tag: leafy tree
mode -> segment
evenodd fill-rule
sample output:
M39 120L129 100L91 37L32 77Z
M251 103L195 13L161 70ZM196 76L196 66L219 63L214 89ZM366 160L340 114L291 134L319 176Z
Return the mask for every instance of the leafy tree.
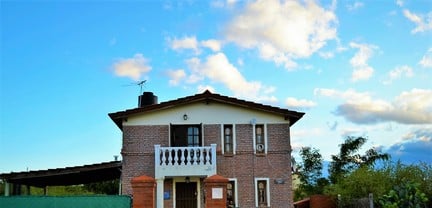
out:
M391 175L389 170L378 170L365 166L363 166L348 174L344 177L340 178L336 184L332 184L326 187L325 193L329 195L335 196L340 195L342 201L339 203L342 205L347 206L357 199L368 197L369 193L371 193L375 196L374 199L375 201L377 196L381 196L386 193L392 186L392 182Z
M300 182L299 188L295 192L295 199L301 199L310 195L317 194L322 194L324 188L328 183L327 179L322 177L323 161L322 157L318 149L313 148L309 147L303 147L300 151L300 155L302 159L302 163L300 164L297 172Z
M389 177L393 179L392 180L393 187L399 187L404 184L408 181L414 184L416 184L419 186L417 188L423 193L425 193L428 199L427 207L432 207L432 164L423 163L406 165L399 161L394 164L390 164L385 167L389 173Z
M425 193L421 192L419 188L420 184L414 183L408 181L396 187L392 190L390 190L388 194L384 195L379 201L380 205L384 208L397 208L401 207L408 208L426 208L426 203L428 200Z
M84 185L84 189L85 189L88 191L98 194L104 194L113 195L118 194L119 188L119 181L117 178L116 180L106 181L99 182L87 184Z
M390 158L389 154L379 152L372 148L366 151L364 155L361 155L357 153L362 146L366 143L367 139L363 137L349 137L340 145L340 151L338 155L332 155L332 161L329 167L330 179L332 183L337 183L338 179L339 179L347 174L352 172L358 168L363 166L370 167L374 165L377 160L387 160Z

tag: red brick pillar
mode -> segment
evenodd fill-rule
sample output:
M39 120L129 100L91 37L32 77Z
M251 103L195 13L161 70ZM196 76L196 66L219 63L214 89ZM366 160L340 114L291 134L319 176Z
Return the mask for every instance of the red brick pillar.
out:
M209 177L204 180L205 202L205 208L226 208L227 196L226 191L227 184L229 180L228 179L218 175L214 175Z
M154 208L155 206L155 193L156 181L154 178L146 176L142 176L136 177L131 180L131 183L133 191L133 208Z

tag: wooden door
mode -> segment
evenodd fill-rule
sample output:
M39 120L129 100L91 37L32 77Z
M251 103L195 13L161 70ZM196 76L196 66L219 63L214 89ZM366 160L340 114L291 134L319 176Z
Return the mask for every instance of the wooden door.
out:
M188 182L190 183L182 182L177 182L176 185L176 208L197 208L197 183L195 182Z

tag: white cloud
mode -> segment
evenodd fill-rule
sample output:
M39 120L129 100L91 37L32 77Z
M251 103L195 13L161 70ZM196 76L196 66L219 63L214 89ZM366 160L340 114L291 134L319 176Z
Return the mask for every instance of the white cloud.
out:
M222 45L220 41L212 39L204 41L202 41L200 42L201 46L206 47L210 49L214 52L217 52L221 50Z
M214 0L209 4L213 7L218 8L222 8L226 7L230 8L234 6L238 1L239 0Z
M208 48L214 52L217 52L221 50L222 46L222 42L218 40L212 39L202 41L198 41L196 37L194 36L187 36L179 39L175 37L173 38L167 38L167 41L170 48L176 51L191 50L198 56L201 52L202 47Z
M240 66L243 66L244 64L244 62L242 58L238 58L237 60L237 64Z
M175 39L168 39L168 43L171 49L178 51L180 51L186 49L192 50L197 54L199 54L200 53L199 48L199 44L195 36L191 36L189 37L187 36L181 39L173 38Z
M183 69L180 69L176 70L168 70L167 73L168 77L170 78L169 83L172 86L177 86L180 82L182 80L186 77L186 74L184 70Z
M351 79L354 82L362 80L367 80L373 75L374 71L372 67L368 65L368 60L372 57L374 50L378 49L378 47L374 45L368 44L360 44L353 42L351 42L349 47L358 49L358 51L354 56L354 57L350 59L350 63L353 67L353 71Z
M404 4L403 0L396 0L396 4L400 7L402 7Z
M347 9L350 11L356 10L364 6L364 3L356 1L357 2L352 3L354 4L349 4L347 5Z
M285 102L285 103L289 108L300 109L309 109L316 106L316 103L312 101L304 99L297 99L292 97L288 97Z
M189 82L196 82L205 78L207 78L214 82L222 83L224 85L233 92L234 92L235 96L250 99L255 101L274 102L278 100L275 97L270 95L275 89L274 87L261 85L261 82L255 81L247 81L234 65L231 64L227 58L224 53L219 52L219 53L207 56L206 61L204 62L197 58L193 58L186 61L191 70L191 74L189 77Z
M432 30L432 12L430 12L426 15L418 14L413 13L406 9L404 9L403 12L404 16L412 22L415 23L416 27L410 32L414 34L416 34L414 33L429 31L427 30Z
M422 67L427 68L432 68L432 48L429 48L425 55L422 58L419 63Z
M216 93L216 92L215 88L209 85L200 85L196 88L199 90L197 90L198 92L196 93L202 93L207 90L208 90L212 93Z
M332 52L319 52L319 55L325 59L329 59L334 57L334 53Z
M338 98L343 99L345 103L338 105L334 113L341 116L354 123L361 124L373 124L383 122L388 122L392 121L404 124L423 124L432 123L432 90L424 89L413 89L410 91L403 92L391 102L379 99L373 99L369 93L360 93L351 89L343 92L332 89L318 88L314 90L315 95Z
M424 127L422 128L418 128L410 130L410 131L403 136L402 135L402 140L405 141L410 141L417 140L427 142L432 142L432 127Z
M134 55L134 57L125 59L121 59L115 63L113 64L114 72L117 76L126 77L128 77L134 80L140 80L141 76L146 73L147 73L151 70L151 66L148 65L148 60L141 54L139 53Z
M259 0L257 1L248 3L243 11L239 12L237 16L232 19L225 29L225 35L227 40L233 42L241 47L249 49L258 49L261 59L272 61L289 69L297 66L295 59L308 57L319 50L330 40L336 39L337 34L336 29L337 19L335 13L331 10L327 10L319 5L312 1L303 2L291 1L267 0Z
M397 67L389 72L388 75L388 79L382 83L387 84L389 84L393 82L394 80L399 79L403 76L408 77L412 77L414 74L412 68L406 65L402 66Z

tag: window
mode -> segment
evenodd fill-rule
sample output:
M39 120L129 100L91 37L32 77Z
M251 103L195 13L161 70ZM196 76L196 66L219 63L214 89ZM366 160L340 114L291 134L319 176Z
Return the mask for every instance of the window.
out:
M233 133L234 135L233 129L233 125L224 125L223 128L223 137L224 153L233 154Z
M269 182L268 178L256 178L255 180L255 184L256 196L255 194L256 200L256 206L259 207L269 207L270 205L270 199L269 186Z
M255 128L255 147L256 153L265 153L265 148L266 150L265 143L265 132L264 125L256 125Z
M194 147L199 146L199 128L197 127L188 127L187 132L188 143L187 146L190 147Z
M171 146L176 147L193 147L200 146L202 145L201 136L202 138L201 131L201 125L171 125L171 140L170 142Z
M227 185L227 208L233 208L238 207L237 202L237 194L236 179L230 179Z

